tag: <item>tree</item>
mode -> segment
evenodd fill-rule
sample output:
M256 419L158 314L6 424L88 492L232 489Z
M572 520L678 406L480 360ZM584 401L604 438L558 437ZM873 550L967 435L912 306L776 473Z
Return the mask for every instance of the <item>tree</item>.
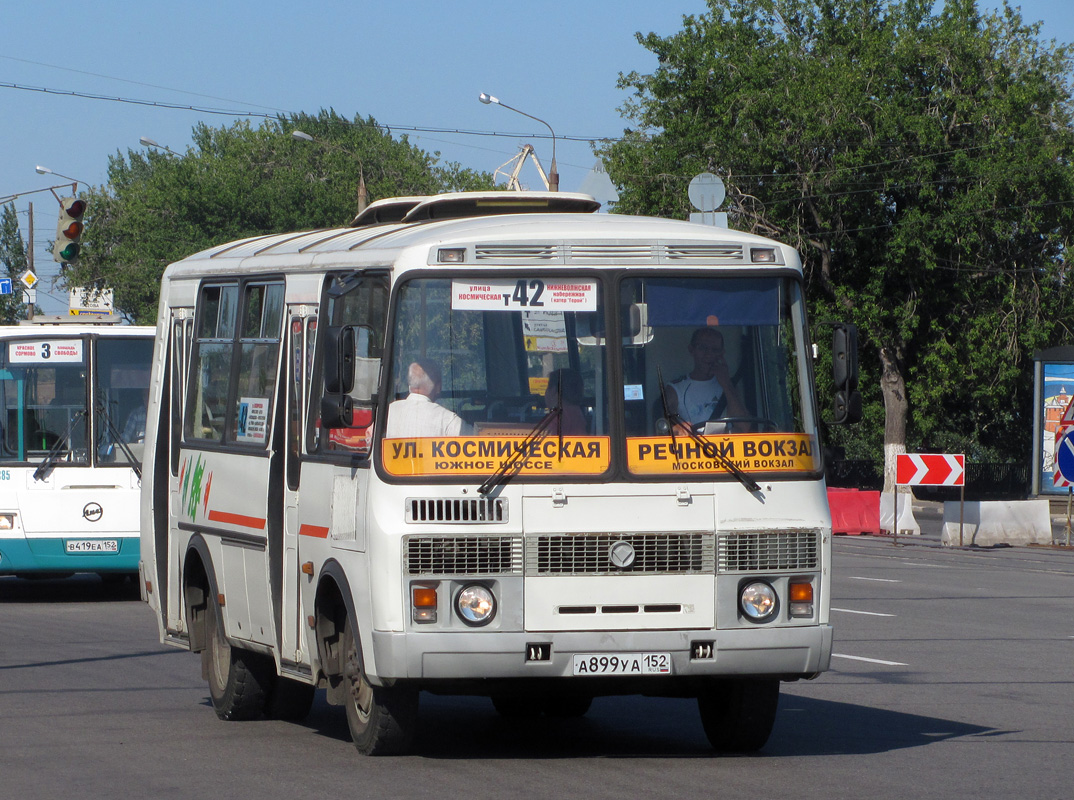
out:
M660 59L655 73L620 75L620 86L634 91L623 112L637 126L601 152L621 194L617 211L686 216L688 179L702 170L720 174L728 187L732 224L786 241L802 252L813 319L842 318L860 325L866 420L859 432L831 431L831 438L862 458L883 450L890 480L895 455L911 443L915 448L967 452L972 459L1029 458L1032 411L1031 353L1069 338L1072 303L1067 286L1074 215L1074 130L1071 125L1070 48L1038 42L1038 26L1025 25L1015 10L981 16L972 0L949 0L937 11L929 0L709 0L709 13L684 19L684 30L667 38L639 34L639 41Z
M268 233L347 225L356 214L359 179L364 177L370 201L388 196L429 194L474 188L493 189L492 176L465 169L453 162L440 166L437 154L430 154L410 144L404 136L397 140L371 118L348 120L328 110L315 115L299 114L267 121L256 129L243 121L221 129L199 124L193 130L193 144L182 157L156 151L119 153L110 159L108 185L89 192L83 256L64 272L67 285L108 286L114 288L117 310L142 323L155 321L161 274L169 263L211 246L236 239ZM290 134L295 129L311 136L313 141L295 141Z
M26 309L21 300L21 285L19 277L28 268L27 251L19 228L17 214L14 203L4 204L0 219L0 265L4 266L0 274L11 279L14 290L12 294L0 296L0 324L10 325L25 317Z

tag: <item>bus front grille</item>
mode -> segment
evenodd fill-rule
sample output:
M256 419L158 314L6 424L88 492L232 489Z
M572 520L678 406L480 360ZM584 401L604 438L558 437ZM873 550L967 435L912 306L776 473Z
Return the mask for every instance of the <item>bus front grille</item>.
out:
M597 575L712 574L715 566L715 543L712 534L696 533L658 533L624 534L600 533L565 535L539 535L526 538L526 575L533 576L575 575Z
M522 541L519 537L501 536L463 536L441 537L412 536L404 539L407 573L411 575L521 575L523 566Z
M793 531L789 532L745 532L720 535L718 549L718 572L722 573L803 570L811 570L819 567L819 546L820 534L816 531Z
M408 498L405 503L405 518L408 523L503 523L507 521L507 501L502 498L459 498Z

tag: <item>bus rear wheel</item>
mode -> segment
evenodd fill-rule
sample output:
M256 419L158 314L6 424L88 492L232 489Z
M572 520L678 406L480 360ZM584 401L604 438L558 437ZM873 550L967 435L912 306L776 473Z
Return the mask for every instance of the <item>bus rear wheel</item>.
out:
M418 694L414 690L398 687L376 687L369 682L362 668L352 627L348 622L344 628L341 642L345 656L343 678L346 694L344 703L348 725L355 746L362 755L401 755L409 752L413 742L417 722Z
M211 701L215 712L221 720L236 721L259 719L264 713L267 695L266 691L272 680L274 668L265 658L257 654L231 646L224 637L221 612L214 602L208 610L206 621L206 646L202 653L203 670L207 678Z
M714 749L721 752L734 753L754 752L764 746L770 735L776 716L780 688L778 679L739 679L716 683L698 698L698 703L701 719L707 738Z

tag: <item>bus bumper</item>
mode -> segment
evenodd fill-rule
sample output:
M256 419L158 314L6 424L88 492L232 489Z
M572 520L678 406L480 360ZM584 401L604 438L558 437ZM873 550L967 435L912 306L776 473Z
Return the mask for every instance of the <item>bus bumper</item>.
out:
M477 633L400 633L378 632L373 633L375 681L397 680L438 681L505 679L561 679L583 682L594 678L574 674L574 654L607 655L650 653L669 653L672 667L670 677L777 677L788 679L811 677L829 668L832 649L832 627L827 625L744 629L675 631L512 633L501 631L490 637ZM534 653L547 654L547 660L533 660ZM617 680L619 676L611 676L605 683ZM642 682L657 676L643 676Z
M81 572L102 573L133 573L138 571L140 548L138 537L106 537L96 538L81 536L68 537L0 540L0 575L46 573L64 574ZM68 542L78 543L74 547L84 547L83 542L115 542L117 552L77 550L73 552L68 552Z

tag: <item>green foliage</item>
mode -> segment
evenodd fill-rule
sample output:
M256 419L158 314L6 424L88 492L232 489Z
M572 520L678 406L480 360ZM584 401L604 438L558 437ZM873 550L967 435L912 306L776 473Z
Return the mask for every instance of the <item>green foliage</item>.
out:
M21 283L18 277L28 268L27 253L19 228L17 214L13 203L5 204L0 215L0 276L12 279L14 291L9 295L0 295L0 324L8 325L17 324L18 320L25 318L26 307L21 301Z
M68 285L112 286L118 310L140 323L155 322L160 279L167 264L214 245L249 236L347 225L356 214L359 180L364 178L370 202L384 197L494 188L491 175L461 168L457 163L438 164L438 157L411 145L404 136L396 140L371 118L348 120L328 110L315 115L301 114L270 120L255 129L243 121L222 129L199 124L193 130L193 144L182 157L155 150L120 153L110 159L108 186L89 191L83 254L78 263L65 270ZM297 141L290 136L295 129L310 135L315 141Z
M1025 25L1015 9L982 16L972 0L949 0L943 5L917 0L709 0L709 13L684 19L683 31L672 36L639 35L639 41L660 58L653 75L623 74L620 86L634 91L623 111L637 126L602 151L611 177L622 187L617 211L683 217L689 212L686 185L693 175L706 170L722 176L728 188L732 225L786 241L802 252L814 320L842 319L859 325L865 420L855 430L833 429L829 438L861 457L880 458L884 440L926 450L955 447L977 458L1028 458L1032 420L1032 352L1071 340L1072 299L1065 286L1074 220L1074 130L1071 120L1071 48L1039 43L1037 26ZM892 382L880 381L885 363Z

